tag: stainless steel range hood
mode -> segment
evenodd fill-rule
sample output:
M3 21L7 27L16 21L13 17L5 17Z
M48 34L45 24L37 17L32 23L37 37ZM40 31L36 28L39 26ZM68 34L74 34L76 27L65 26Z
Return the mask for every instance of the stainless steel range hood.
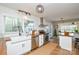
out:
M43 20L44 22L43 17L40 17L40 23L39 27L46 27L48 25L44 25L44 24Z

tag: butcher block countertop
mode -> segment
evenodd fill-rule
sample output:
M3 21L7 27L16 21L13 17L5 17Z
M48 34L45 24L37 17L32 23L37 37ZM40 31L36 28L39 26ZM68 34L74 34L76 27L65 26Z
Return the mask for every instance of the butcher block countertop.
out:
M0 38L0 55L6 55L6 43L3 38Z

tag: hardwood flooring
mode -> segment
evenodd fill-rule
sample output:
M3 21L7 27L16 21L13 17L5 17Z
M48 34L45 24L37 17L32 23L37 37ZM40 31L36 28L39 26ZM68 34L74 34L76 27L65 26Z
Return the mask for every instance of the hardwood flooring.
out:
M55 43L50 42L45 45L35 50L30 52L28 55L50 55L50 54L52 51L53 50L57 47L57 44Z
M28 55L79 55L79 49L73 49L73 51L71 52L67 50L63 49L59 47L56 41L51 42L53 41L50 42L43 46L34 50L27 54Z
M73 51L71 52L64 49L61 49L59 46L57 41L52 41L52 40L46 44L45 45L38 48L29 52L30 53L26 53L23 55L79 55L79 49L73 48ZM3 45L0 41L0 55L7 55L5 53L7 52L3 52L6 50L3 50L7 48L2 48Z

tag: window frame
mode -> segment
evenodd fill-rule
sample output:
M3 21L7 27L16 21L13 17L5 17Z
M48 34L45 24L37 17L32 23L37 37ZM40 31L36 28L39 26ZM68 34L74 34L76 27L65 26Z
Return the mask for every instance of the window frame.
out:
M7 15L3 16L4 18L4 34L6 35L17 34L17 36L19 31L18 30L16 31L6 32L6 28L5 30L6 26L5 20L6 22L6 17L11 17L21 21L22 20L18 17ZM22 22L20 22L21 26L21 29L22 27ZM13 28L13 25L12 26ZM24 29L22 29L22 30L23 30Z

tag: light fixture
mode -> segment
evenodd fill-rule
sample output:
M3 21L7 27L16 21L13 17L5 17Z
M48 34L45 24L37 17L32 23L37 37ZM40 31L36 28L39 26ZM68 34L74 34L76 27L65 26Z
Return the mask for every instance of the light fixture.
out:
M30 12L22 11L24 10L18 10L18 11L26 14L27 15L31 15Z
M60 19L64 24L64 18L61 17Z
M43 5L37 5L36 7L36 11L39 13L43 13L44 12L44 8Z
M61 17L60 19L62 20L65 19Z

